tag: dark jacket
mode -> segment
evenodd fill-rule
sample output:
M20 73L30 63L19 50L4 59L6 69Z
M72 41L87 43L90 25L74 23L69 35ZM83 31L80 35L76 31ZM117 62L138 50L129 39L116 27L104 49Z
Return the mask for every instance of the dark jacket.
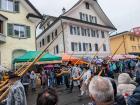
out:
M140 105L140 84L134 91L132 95L129 97L128 98L128 105Z

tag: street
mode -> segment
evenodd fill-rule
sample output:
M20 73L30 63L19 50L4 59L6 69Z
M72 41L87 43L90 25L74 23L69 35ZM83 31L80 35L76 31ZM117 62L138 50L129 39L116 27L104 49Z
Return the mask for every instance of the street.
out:
M90 98L87 96L83 96L85 97L79 98L78 96L80 93L78 89L78 87L74 87L73 93L69 93L68 90L65 90L65 86L62 86L56 89L57 91L58 96L59 100L58 105L79 105L88 104L86 103L90 102ZM31 92L28 94L27 99L28 105L36 105L36 101L37 95L39 91L39 88L38 91L34 92L36 93L31 93Z

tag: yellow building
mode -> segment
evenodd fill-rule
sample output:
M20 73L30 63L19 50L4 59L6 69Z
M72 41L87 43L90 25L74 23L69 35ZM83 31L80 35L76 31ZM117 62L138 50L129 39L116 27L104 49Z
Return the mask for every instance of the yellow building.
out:
M24 54L27 51L32 50L36 50L35 42L36 28L36 27L42 16L32 4L27 0L0 0L0 65L10 68L12 67L12 63L14 59L15 58L19 56Z
M114 54L117 49L119 50L115 53L118 54L129 54L140 55L140 36L136 35L135 34L131 32L126 31L112 36L110 36L110 43L112 54Z

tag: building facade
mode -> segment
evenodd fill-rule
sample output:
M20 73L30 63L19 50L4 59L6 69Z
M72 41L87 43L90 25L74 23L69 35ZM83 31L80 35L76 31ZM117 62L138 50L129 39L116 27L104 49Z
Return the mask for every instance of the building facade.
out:
M35 41L35 34L36 26L40 20L42 16L31 3L27 0L0 0L0 65L10 68L12 67L12 63L14 59L15 58L22 55L27 51L32 50L36 50Z
M129 54L140 55L140 36L138 35L136 35L132 32L130 32L126 31L112 36L110 36L110 39L111 51L113 55L115 51L116 52L117 49L117 53L115 54Z
M99 52L98 56L102 57L105 56L110 55L111 51L110 49L109 34L110 31L117 30L114 26L110 21L101 8L96 0L79 0L70 10L66 11L63 7L63 14L58 17L48 16L46 16L46 18L44 22L43 21L40 27L45 29L44 30L37 38L37 50L41 50L45 49L47 45L51 44L48 49L48 51L54 54L58 54L59 55L63 53L72 54L76 56L84 56L82 55L94 57L93 56L94 54L99 51Z

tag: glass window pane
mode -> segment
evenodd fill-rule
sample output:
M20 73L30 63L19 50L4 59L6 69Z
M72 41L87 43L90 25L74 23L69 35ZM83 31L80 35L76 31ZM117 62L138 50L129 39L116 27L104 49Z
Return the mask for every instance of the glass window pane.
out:
M7 10L9 11L13 11L14 7L14 5L13 0L8 0L8 2L7 6L8 6Z
M19 26L20 28L20 37L26 37L25 34L25 27L23 26Z
M3 10L7 10L7 0L1 0L1 5L2 3L1 7Z
M20 31L19 29L20 27L16 25L15 24L13 28L14 34L14 36L19 37L19 32L20 34L19 30Z

